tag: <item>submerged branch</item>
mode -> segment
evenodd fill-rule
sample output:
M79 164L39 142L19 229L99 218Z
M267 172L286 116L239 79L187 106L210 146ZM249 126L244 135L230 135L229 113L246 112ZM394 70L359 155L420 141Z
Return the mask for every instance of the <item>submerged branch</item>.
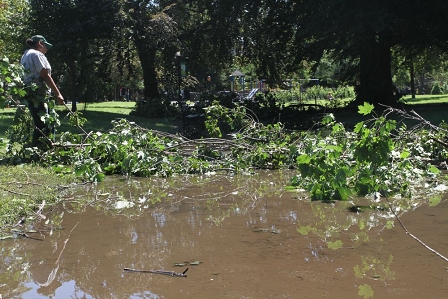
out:
M408 231L399 218L392 207L392 206L388 198L386 197L387 202L388 200L389 207L391 211L394 215L395 217L398 221L400 225L404 230L405 232L422 245L429 250L446 261L448 262L448 258L444 256L438 252L427 245L422 241L414 235Z

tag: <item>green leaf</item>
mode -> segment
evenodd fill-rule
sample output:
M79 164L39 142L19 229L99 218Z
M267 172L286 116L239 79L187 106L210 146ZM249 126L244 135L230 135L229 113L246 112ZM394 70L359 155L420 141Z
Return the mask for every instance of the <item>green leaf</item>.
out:
M428 167L428 171L434 174L440 174L440 170L433 165L431 165Z
M334 242L329 241L328 243L327 241L327 246L329 249L336 250L342 248L343 243L342 242L341 240L338 240Z
M105 178L105 174L101 173L99 173L95 175L93 179L93 181L100 182L102 182L104 179Z
M358 134L359 132L360 134L360 132L364 126L364 122L360 122L356 124L354 128L354 132Z
M352 193L350 189L351 188L344 187L340 187L337 189L337 193L338 192L340 196L342 201L344 201L348 199L348 198Z
M335 119L334 115L330 113L330 114L327 115L323 117L322 122L323 125L328 124L334 121Z
M386 228L388 229L392 229L394 226L394 221L392 220L388 220L386 224Z
M300 234L305 235L307 235L314 230L311 226L302 226L297 229L297 230Z
M363 278L364 276L364 272L362 270L359 265L356 265L354 268L355 276L359 278Z
M342 152L342 147L334 145L327 145L326 148L333 151L340 153Z
M435 196L429 199L430 204L429 202L429 205L431 207L435 206L439 204L441 202L442 198L441 196Z
M359 290L358 295L364 297L364 299L366 299L374 296L374 292L370 286L371 285L365 284L362 285L358 287Z
M370 104L366 102L363 103L365 104L358 106L358 113L363 115L367 115L371 113L374 108L374 105Z
M409 157L410 153L409 151L404 151L400 154L400 158L402 159L406 159L405 158Z
M311 157L310 156L306 154L304 154L300 155L297 159L297 162L300 164L309 164L311 160Z

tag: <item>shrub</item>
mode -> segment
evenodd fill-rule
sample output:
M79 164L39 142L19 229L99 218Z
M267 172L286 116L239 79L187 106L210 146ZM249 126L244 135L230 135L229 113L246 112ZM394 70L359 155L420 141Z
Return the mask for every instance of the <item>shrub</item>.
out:
M431 95L438 95L442 94L442 90L438 82L435 82L432 87L431 91Z

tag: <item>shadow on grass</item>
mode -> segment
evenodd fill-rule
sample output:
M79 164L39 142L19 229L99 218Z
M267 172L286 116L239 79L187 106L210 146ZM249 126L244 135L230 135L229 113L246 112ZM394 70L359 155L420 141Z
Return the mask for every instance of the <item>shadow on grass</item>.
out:
M82 111L81 109L82 117L87 119L87 122L84 124L83 129L86 133L93 132L106 132L113 128L112 120L124 118L135 123L139 126L148 129L162 131L174 134L180 132L182 124L180 119L156 118L149 118L141 117L119 113L96 111ZM8 129L14 122L14 117L16 112L16 108L4 108L0 114L0 137L5 137ZM60 133L68 131L78 134L85 133L80 129L71 125L69 121L70 116L67 110L60 110L58 112L60 116L61 126L57 128L57 132Z
M5 136L5 134L8 128L12 125L13 125L13 122L16 111L14 108L5 108L1 114L0 115L0 137Z
M112 121L125 118L141 127L146 129L162 131L174 134L180 131L181 125L181 121L177 119L159 118L147 118L130 115L125 115L117 113L94 111L81 111L82 117L87 119L87 121L83 126L84 131L89 132L106 132L113 128ZM58 129L59 133L67 131L75 133L83 133L80 129L72 126L69 122L69 113L65 111L60 113L61 125Z
M428 103L428 104L440 101L442 105L447 103L442 101L445 101L447 99L447 95L442 95L438 96L433 95L426 97L422 96L414 98L409 98L407 97L403 99L404 102L408 104Z

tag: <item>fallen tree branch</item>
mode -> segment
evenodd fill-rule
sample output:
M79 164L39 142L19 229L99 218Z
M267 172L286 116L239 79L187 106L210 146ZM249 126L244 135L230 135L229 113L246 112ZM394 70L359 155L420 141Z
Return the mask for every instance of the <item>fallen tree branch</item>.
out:
M28 197L32 195L24 193L23 193L15 191L10 190L5 187L1 186L0 185L0 189L9 193L17 195L24 196Z
M124 268L124 271L132 272L147 273L159 274L171 276L176 277L185 277L186 279L187 275L185 274L188 270L188 268L181 273L176 272L172 271L156 270L143 270L127 268Z

